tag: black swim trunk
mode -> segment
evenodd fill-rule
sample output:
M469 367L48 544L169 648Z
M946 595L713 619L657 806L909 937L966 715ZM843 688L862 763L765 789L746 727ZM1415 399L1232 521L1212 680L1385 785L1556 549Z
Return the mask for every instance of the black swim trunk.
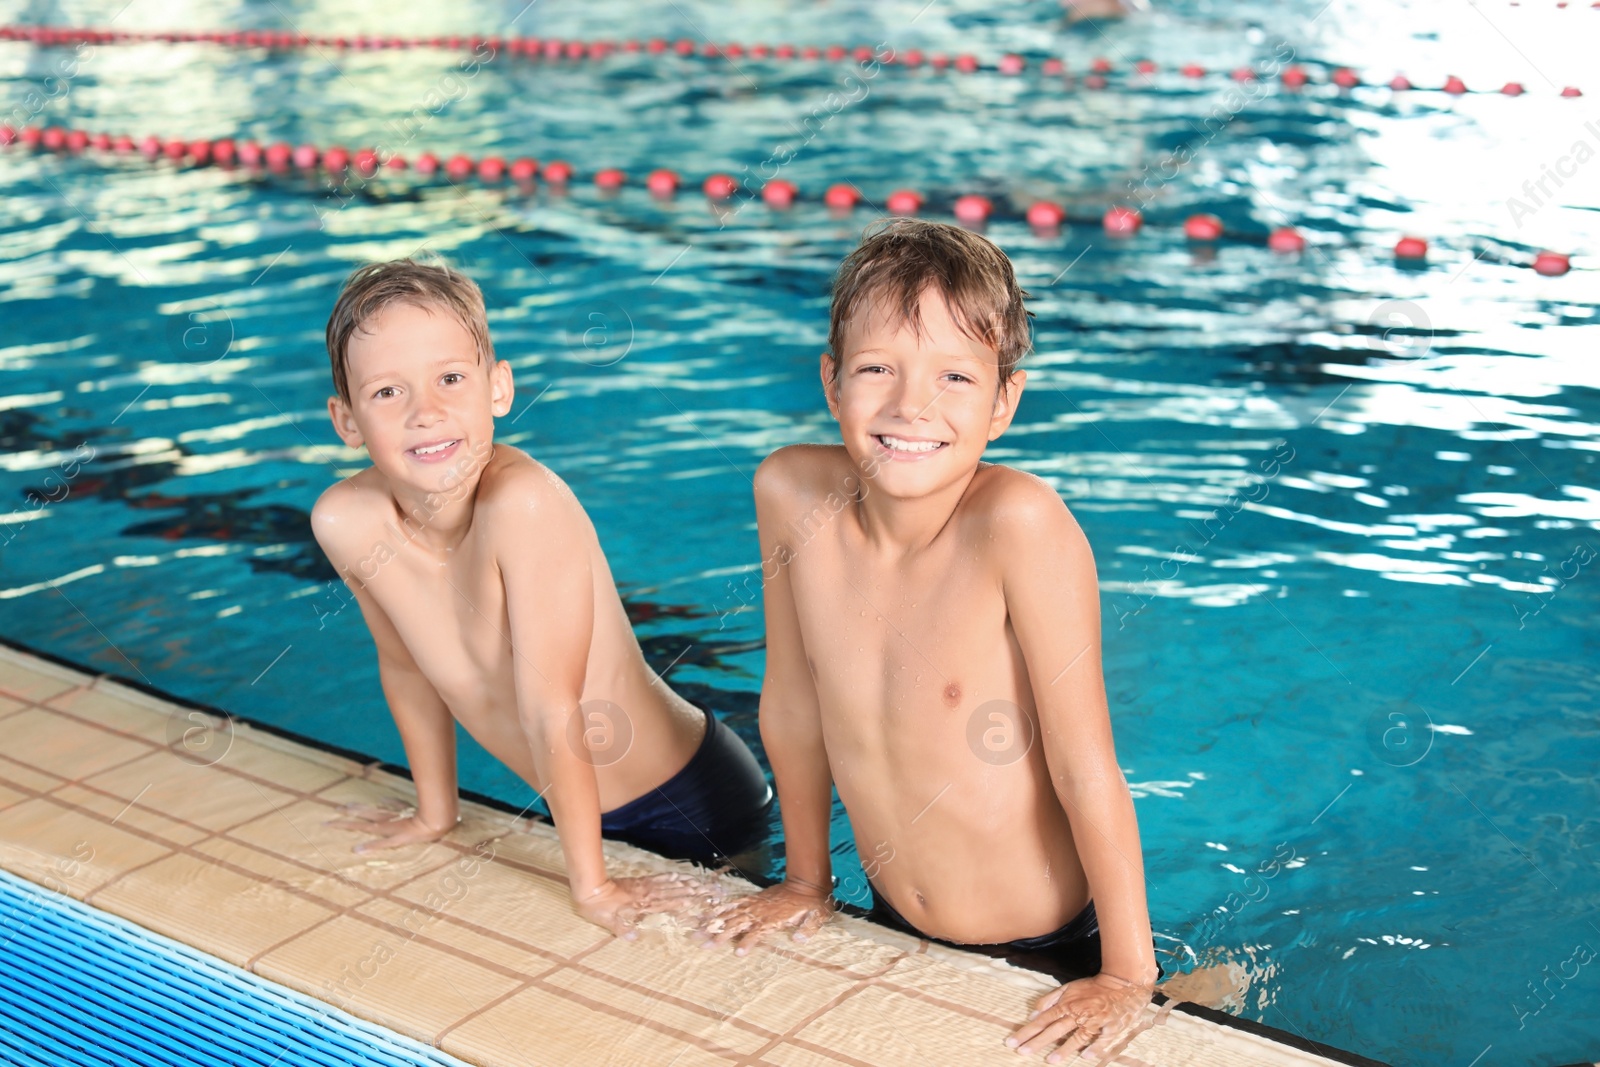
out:
M773 799L772 790L756 760L742 739L707 709L707 729L698 750L678 773L657 788L601 816L601 834L666 856L709 865L752 848L766 838L767 814Z
M947 946L1003 959L1014 965L1049 975L1063 983L1096 975L1101 971L1101 939L1093 900L1089 901L1081 912L1056 931L1042 935L998 944L964 944L931 937L913 927L869 882L873 905L868 918L901 931ZM1158 982L1165 973L1158 963Z

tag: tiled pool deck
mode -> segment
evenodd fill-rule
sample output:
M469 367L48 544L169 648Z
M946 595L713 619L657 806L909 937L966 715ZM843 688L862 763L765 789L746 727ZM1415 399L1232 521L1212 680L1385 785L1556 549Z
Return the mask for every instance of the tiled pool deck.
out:
M410 802L411 782L380 768L0 646L0 867L480 1065L632 1064L683 1067L823 1067L903 1064L1000 1065L1026 1063L1000 1044L1050 980L904 936L858 919L841 917L804 945L759 948L746 957L699 948L672 919L652 918L636 942L621 942L575 916L569 904L560 847L550 826L465 801L460 826L440 843L375 853L352 853L354 835L322 825L344 802ZM1353 1055L1296 1047L1289 1035L1254 1031L1172 999L1147 1009L1144 1028L1115 1060L1130 1067L1217 1067L1373 1063ZM675 869L676 863L610 842L607 854L634 874Z

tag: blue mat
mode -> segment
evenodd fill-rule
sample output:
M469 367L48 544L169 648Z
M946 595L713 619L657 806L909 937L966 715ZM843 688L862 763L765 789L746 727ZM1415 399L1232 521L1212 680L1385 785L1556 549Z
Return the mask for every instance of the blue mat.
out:
M0 871L0 1063L17 1067L258 1065L264 1067L375 1065L466 1065L453 1057L260 978L169 939Z

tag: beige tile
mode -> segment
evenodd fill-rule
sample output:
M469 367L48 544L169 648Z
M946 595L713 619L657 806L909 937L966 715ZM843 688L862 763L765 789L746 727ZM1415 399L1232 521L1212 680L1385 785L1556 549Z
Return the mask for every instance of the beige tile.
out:
M28 706L25 703L2 696L0 696L0 720Z
M614 940L582 960L579 968L693 1003L720 1015L729 1014L775 1033L782 1033L853 985L855 980L759 948L746 957L735 956L731 949L706 949L680 930L648 930L633 942Z
M83 811L103 816L117 826L133 831L141 831L178 847L189 845L208 835L209 831L179 821L147 809L141 800L133 804L120 796L108 796L80 785L69 784L59 787L50 795Z
M1060 984L1048 978L978 954L963 953L940 946L931 946L927 953L908 956L898 962L883 977L883 984L912 990L1002 1020L1015 1020L1018 1026L1033 1009L1033 1002Z
M241 966L259 953L302 932L332 914L331 909L249 876L237 874L203 858L178 854L135 871L96 893L90 903Z
M603 1005L611 1009L620 1020L648 1020L680 1034L687 1034L716 1046L750 1054L768 1044L777 1034L746 1022L738 1016L739 1001L733 995L726 996L727 1012L716 1012L679 1002L682 998L669 999L610 980L568 969L549 976L545 982L582 998L592 1006Z
M393 930L350 916L341 916L269 952L256 962L254 970L264 977L307 992L356 1014L428 1043L440 1031L518 986L520 980L417 941L406 930Z
M357 844L376 837L324 825L327 821L339 817L337 812L316 800L296 800L230 830L229 837L338 876L350 882L376 890L392 888L454 862L458 855L450 848L436 843L411 845L361 853L352 851Z
M978 1021L942 1009L917 998L870 985L851 996L799 1031L797 1041L857 1061L875 1064L911 1064L938 1063L945 1067L1018 1064L1018 1055L1002 1043L1014 1027ZM783 1062L781 1057L773 1056L774 1062Z
M442 896L427 903L415 903L402 899L376 898L355 909L360 913L415 933L419 937L447 943L482 959L487 963L531 976L539 974L561 964L565 957L557 957L544 945L534 946L506 937L491 929L481 929L454 921L452 914L456 902Z
M296 757L261 743L262 731L250 731L248 735L236 725L233 729L232 743L216 764L219 769L265 779L286 790L313 794L347 777L343 770L318 761Z
M139 759L86 779L86 784L129 800L138 796L142 805L213 830L220 830L295 802L294 796L269 786L234 775L214 766L200 766L163 749L157 749Z
M385 774L382 781L347 777L317 792L317 799L329 805L329 819L337 816L339 807L349 804L358 804L399 808L414 806L416 794L410 781ZM510 816L464 801L460 806L461 821L444 840L469 848L482 841L500 837L521 825Z
M318 898L332 908L339 909L350 907L371 899L373 894L371 888L321 869L309 869L272 852L225 838L214 837L195 846L195 851L204 856L247 871L277 886L297 889Z
M340 775L361 778L369 764L332 752L312 747L263 729L259 729L246 722L235 722L234 727L236 736L249 740L263 748L275 751L337 771Z
M535 945L564 958L591 947L611 935L579 918L573 910L567 886L498 863L498 852L485 851L494 858L479 865L458 900L449 907L450 918L479 930L492 931L524 944ZM393 895L413 904L430 905L429 895L440 891L426 879L399 887ZM451 871L441 870L436 877L441 880ZM450 868L459 872L459 857Z
M169 739L181 739L184 730L191 725L182 718L183 709L175 705L165 704L147 695L118 686L113 689L98 685L88 688L72 690L42 702L47 706L70 714L161 745L169 744Z
M19 762L0 752L0 784L6 784L13 788L43 793L51 791L59 786L66 780L60 776L48 773Z
M16 790L0 784L0 810L4 809L29 798L31 794Z
M762 1060L776 1067L859 1067L858 1061L838 1058L830 1055L789 1043L783 1043L763 1053ZM874 1067L878 1067L878 1061L872 1061ZM1018 1061L1024 1063L1029 1061Z
M19 875L80 899L95 891L116 876L168 853L169 849L91 815L65 807L47 798L28 800L7 809L0 821L0 865Z
M667 1067L728 1067L736 1058L731 1054L722 1056L655 1028L645 1022L631 1022L578 1001L537 987L521 992L447 1033L440 1046L444 1051L473 1063L516 1065L520 1067Z
M150 745L75 721L66 715L35 708L16 713L4 722L5 748L10 758L66 779L79 779L150 752Z
M0 647L0 692L27 702L41 702L91 680L92 676L80 673L8 648Z

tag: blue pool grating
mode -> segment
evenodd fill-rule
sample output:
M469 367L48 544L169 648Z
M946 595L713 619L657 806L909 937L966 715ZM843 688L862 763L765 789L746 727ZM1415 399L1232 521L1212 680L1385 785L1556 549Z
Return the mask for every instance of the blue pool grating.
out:
M238 1065L265 1067L328 1067L412 1065L468 1066L461 1060L244 971L225 962L0 870L0 1063L12 1067L144 1067Z

